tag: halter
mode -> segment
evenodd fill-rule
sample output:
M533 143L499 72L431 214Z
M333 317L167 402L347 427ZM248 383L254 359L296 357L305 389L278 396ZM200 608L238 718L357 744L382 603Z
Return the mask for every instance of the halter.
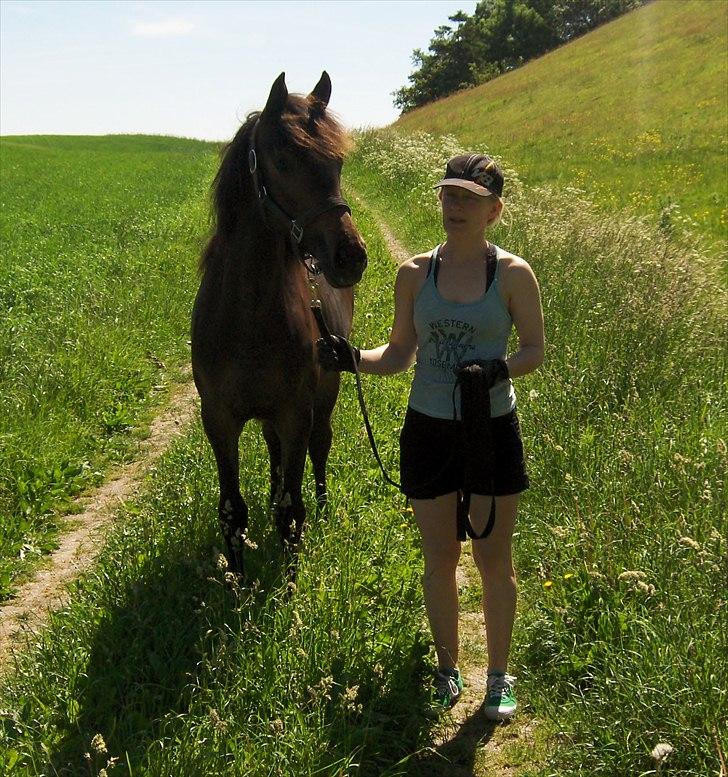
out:
M304 235L304 229L324 213L334 209L342 208L351 216L351 209L346 200L338 196L329 196L322 203L311 208L298 218L292 218L279 206L268 192L263 180L255 147L257 130L260 119L258 119L253 127L248 155L249 170L252 176L256 195L262 209L264 216L269 216L273 222L278 222L288 234L294 255L303 263L310 275L314 276L321 272L314 257L308 252L301 254L300 245Z

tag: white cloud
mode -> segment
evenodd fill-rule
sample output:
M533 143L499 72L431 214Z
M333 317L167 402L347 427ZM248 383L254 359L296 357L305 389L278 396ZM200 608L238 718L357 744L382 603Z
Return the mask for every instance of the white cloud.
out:
M178 37L189 35L196 26L192 23L180 18L170 18L165 20L156 22L140 23L135 24L132 31L135 36L146 37Z

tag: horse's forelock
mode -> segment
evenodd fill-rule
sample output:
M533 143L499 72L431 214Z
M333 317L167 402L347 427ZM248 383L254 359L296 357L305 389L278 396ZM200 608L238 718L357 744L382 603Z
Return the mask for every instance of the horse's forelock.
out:
M281 126L286 138L295 146L305 150L322 159L342 161L351 148L351 141L345 129L326 109L326 105L313 96L289 95L287 106L281 116Z

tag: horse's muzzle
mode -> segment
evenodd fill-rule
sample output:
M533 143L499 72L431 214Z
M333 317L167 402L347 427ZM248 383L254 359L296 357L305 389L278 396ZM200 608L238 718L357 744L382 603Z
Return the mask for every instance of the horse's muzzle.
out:
M335 288L343 288L352 286L360 281L368 263L366 248L361 239L355 242L347 241L341 241L333 260L321 264L321 268L328 283Z

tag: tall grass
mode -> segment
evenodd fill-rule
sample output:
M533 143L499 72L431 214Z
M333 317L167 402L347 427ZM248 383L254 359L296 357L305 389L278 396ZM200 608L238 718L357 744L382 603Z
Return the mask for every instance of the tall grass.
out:
M606 219L578 189L525 188L511 170L512 194L506 222L494 235L495 241L529 260L542 286L548 348L543 368L516 384L533 486L526 497L515 546L522 590L514 658L533 713L547 717L561 734L553 744L552 765L543 774L655 774L649 753L660 740L675 747L666 765L670 773L695 776L718 772L718 740L726 752L728 621L726 614L726 471L726 334L726 292L709 280L704 257L674 245L660 231L624 211ZM457 144L453 139L372 131L361 135L349 173L353 187L390 222L412 251L425 249L443 238L431 185Z
M10 593L13 582L28 563L53 546L59 508L72 496L98 479L101 468L133 451L132 429L139 426L145 409L159 402L188 358L189 306L194 290L194 261L206 228L205 189L212 174L215 157L211 143L159 137L32 137L2 137L2 212L0 224L0 601Z
M514 657L522 716L537 716L554 734L549 765L521 774L648 775L657 771L649 752L660 740L674 747L661 774L702 775L719 771L716 741L724 736L726 628L725 607L725 299L702 275L699 256L685 256L645 224L626 216L605 222L580 195L514 186L508 225L498 229L497 242L529 259L542 285L549 347L545 367L516 384L533 486L524 499L516 545L521 591ZM198 424L158 463L145 495L129 506L94 569L77 584L71 602L31 644L0 691L0 769L18 775L67 774L200 775L419 775L423 751L432 744L430 724L423 714L427 667L433 656L423 617L416 532L397 495L383 485L366 445L350 376L346 376L335 419L329 516L310 519L295 589L288 586L267 504L266 452L254 424L245 429L242 445L243 492L251 507L248 585L226 584L216 525L216 482L212 457ZM369 132L346 168L347 186L367 203L355 215L369 246L371 264L357 293L354 341L364 347L384 342L391 320L391 290L395 270L369 211L384 217L413 252L442 239L431 184L456 146L453 140ZM393 466L410 376L385 379L365 376L365 390L384 459ZM316 499L309 476L305 495L311 514Z

